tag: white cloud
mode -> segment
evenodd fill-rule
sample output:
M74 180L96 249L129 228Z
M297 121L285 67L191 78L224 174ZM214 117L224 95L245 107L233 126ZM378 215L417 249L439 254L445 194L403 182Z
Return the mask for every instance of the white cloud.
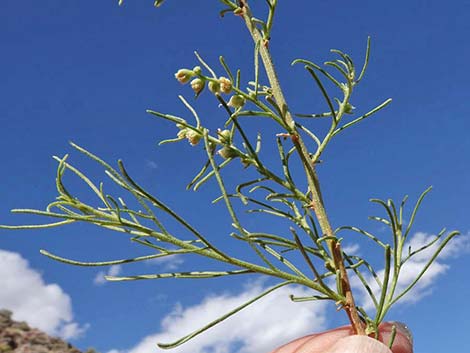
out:
M450 258L455 258L460 256L466 254L470 253L470 232L459 235L451 240L446 246L441 253L440 257L443 259ZM432 253L433 249L435 250L439 243L437 243L428 251L427 256ZM416 233L420 235L422 241L425 241L426 233ZM430 239L434 239L436 236L430 236ZM418 243L416 246L422 245Z
M342 251L346 253L346 254L353 255L359 255L360 245L355 243L356 244L348 244L345 246L342 245Z
M268 352L277 346L299 336L324 329L326 318L326 303L322 302L297 304L290 301L289 294L294 294L298 296L307 296L312 294L308 289L291 286L281 288L195 338L188 343L172 350L175 353L251 353ZM267 289L259 282L253 282L240 293L215 295L205 298L201 303L185 308L178 304L172 312L161 321L161 331L143 338L138 344L125 353L152 353L156 351L156 342L168 342L179 338L197 329L245 302Z
M158 164L155 162L151 160L147 160L146 163L147 168L152 169L154 170L158 168Z
M27 322L31 326L43 330L49 334L59 336L65 339L77 338L87 329L87 325L81 326L77 323L73 321L73 317L71 301L69 295L65 293L59 285L55 284L46 284L39 272L31 268L27 260L17 253L3 250L0 249L0 281L1 285L0 296L0 308L5 308L13 311L13 319Z
M180 255L169 255L171 256L160 257L156 258L146 261L147 264L152 265L156 265L160 266L163 270L176 270L180 265L184 263L184 258Z
M86 324L82 326L75 322L71 322L63 325L62 325L58 331L58 336L59 336L65 340L68 340L82 336L88 329L90 325Z
M465 234L453 239L446 246L438 258L429 268L414 288L401 299L401 303L409 303L416 302L432 292L432 286L440 275L444 274L448 270L449 266L441 261L470 251L470 234ZM424 268L441 243L441 239L433 245L412 257L402 266L395 293L399 294L409 286L416 277ZM420 231L412 236L404 247L404 256L406 256L409 246L414 251L420 249L437 237ZM368 311L374 307L372 301L360 282L356 277L352 277L352 284L355 289L361 291L361 297L358 302ZM376 297L380 296L379 287L373 277L370 275L365 277ZM376 273L380 279L383 280L385 271L382 269Z
M99 271L96 275L94 279L94 284L98 285L102 285L106 283L107 281L104 276L116 276L120 274L122 270L121 266L119 265L113 265L109 267L107 272L103 271Z

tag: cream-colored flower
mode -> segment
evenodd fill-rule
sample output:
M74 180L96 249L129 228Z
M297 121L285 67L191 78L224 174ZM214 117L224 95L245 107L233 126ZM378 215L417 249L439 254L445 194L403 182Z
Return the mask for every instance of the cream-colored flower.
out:
M191 87L197 96L204 88L205 86L205 81L199 78L196 78L191 81Z
M229 146L225 146L217 152L222 158L227 159L237 157L237 155L236 151Z
M175 74L175 78L182 84L189 82L189 81L194 74L193 71L186 69L179 69Z
M200 141L202 137L202 136L199 132L189 129L188 130L186 133L186 137L191 145L193 146L197 145Z
M221 130L219 129L217 133L218 134L220 138L220 142L224 144L229 144L231 143L232 135L231 131L226 129L225 130Z
M219 80L220 85L220 89L223 93L228 94L231 92L232 88L232 83L228 78L224 77L220 77Z

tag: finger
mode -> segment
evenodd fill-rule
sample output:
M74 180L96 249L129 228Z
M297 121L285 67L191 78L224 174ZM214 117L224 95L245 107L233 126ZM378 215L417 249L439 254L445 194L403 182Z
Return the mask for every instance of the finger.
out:
M277 349L274 353L325 353L325 350L330 348L336 342L340 339L349 336L353 334L351 327L347 326L342 327L327 331L322 333L309 335L296 340L289 343Z
M280 347L271 353L325 353L326 350L330 348L340 339L353 335L353 332L350 326L345 326L318 334L313 334L300 338ZM413 352L411 335L406 326L400 323L385 323L380 325L379 330L379 340L387 345L388 345L392 334L393 326L394 324L397 330L394 342L391 351L394 353L411 353Z
M270 353L289 353L296 352L297 349L306 342L311 339L319 335L317 334L310 334L312 335L305 336L297 339L279 347Z
M342 338L332 345L333 346L324 353L392 353L392 351L384 344L375 339L365 336L361 336L356 335L352 336L349 336Z
M413 353L413 341L411 333L407 326L402 323L398 322L392 322L388 323L384 323L379 326L379 340L384 343L388 345L393 331L393 325L396 329L396 334L395 338L393 342L392 349L393 353Z

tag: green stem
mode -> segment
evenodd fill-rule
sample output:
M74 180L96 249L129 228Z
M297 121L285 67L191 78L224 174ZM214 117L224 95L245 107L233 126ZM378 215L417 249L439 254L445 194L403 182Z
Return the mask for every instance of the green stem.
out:
M309 205L315 213L321 228L324 234L329 237L327 243L335 264L335 267L340 270L341 277L342 289L347 299L344 307L357 334L365 334L363 324L358 314L350 288L348 276L344 266L340 245L337 241L327 215L323 202L321 194L319 181L313 164L307 149L301 137L297 131L295 124L282 91L278 77L267 45L260 45L259 52L269 81L271 86L274 98L281 111L283 120L305 169L308 183L311 194L311 204ZM256 27L252 20L253 16L248 4L248 0L241 0L240 2L243 7L243 18L255 44L262 41L262 35Z

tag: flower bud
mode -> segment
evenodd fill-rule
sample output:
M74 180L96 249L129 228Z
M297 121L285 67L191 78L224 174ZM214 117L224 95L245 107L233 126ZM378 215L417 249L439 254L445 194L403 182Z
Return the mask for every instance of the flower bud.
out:
M347 114L352 114L354 109L356 108L351 104L349 102L347 103L346 104L344 108L344 112Z
M229 146L225 146L217 152L222 158L226 159L233 158L238 156L237 152Z
M219 80L220 85L220 89L223 93L228 94L231 92L232 88L232 83L228 78L224 77L220 77Z
M192 88L196 95L196 96L200 94L204 88L205 86L205 81L199 78L196 78L192 80L190 84L191 84L191 88Z
M183 139L186 138L186 133L187 135L188 129L184 127L181 128L180 126L180 130L177 134L177 136L179 139Z
M241 16L242 16L244 12L242 8L238 7L233 11L234 15Z
M190 70L186 69L179 69L175 74L175 78L182 84L189 82L189 81L194 74L194 72Z
M215 94L219 93L220 89L220 83L216 81L209 81L208 86L209 90L213 93Z
M248 168L250 165L254 164L254 163L253 159L246 158L242 158L241 161L242 164L244 168Z
M229 144L231 143L232 135L231 131L226 129L224 130L220 130L219 128L218 132L219 138L220 136L220 141L224 144Z
M227 105L235 108L239 108L243 107L245 103L245 99L243 96L239 95L233 95L230 99Z
M202 137L202 136L199 132L189 129L188 130L186 133L186 137L191 145L194 146L198 144Z
M324 264L325 268L328 270L333 272L333 274L336 270L336 267L334 261L332 259L328 259Z
M200 75L202 71L201 67L199 66L195 66L192 71L193 71L195 75Z

